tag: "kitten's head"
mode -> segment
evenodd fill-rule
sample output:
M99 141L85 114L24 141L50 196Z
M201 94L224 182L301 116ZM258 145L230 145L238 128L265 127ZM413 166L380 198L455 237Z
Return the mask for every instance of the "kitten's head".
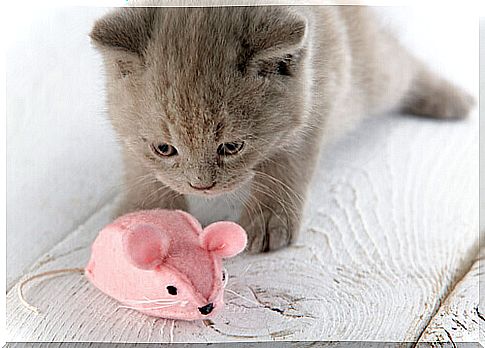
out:
M150 170L157 179L180 193L211 195L233 190L252 178L258 164L268 159L276 151L292 151L296 145L295 133L305 122L304 100L305 90L304 68L306 52L306 21L284 7L231 7L227 8L123 8L111 13L97 21L91 33L92 39L103 54L107 73L108 110L114 127L131 157Z

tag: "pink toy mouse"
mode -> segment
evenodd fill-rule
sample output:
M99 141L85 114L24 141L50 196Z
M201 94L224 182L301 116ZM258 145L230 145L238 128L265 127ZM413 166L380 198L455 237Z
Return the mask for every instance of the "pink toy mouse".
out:
M189 320L204 319L213 315L223 307L223 297L225 277L222 267L222 258L228 258L237 255L245 248L247 240L246 232L237 224L232 222L216 222L203 229L197 220L186 212L157 209L130 213L119 218L102 230L93 244L91 258L85 270L85 274L91 282L103 292L123 303L124 307L136 309L146 314L165 318Z

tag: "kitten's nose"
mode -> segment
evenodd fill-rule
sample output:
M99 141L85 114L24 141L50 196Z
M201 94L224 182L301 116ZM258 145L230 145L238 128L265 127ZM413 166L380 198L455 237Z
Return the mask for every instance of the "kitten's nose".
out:
M214 308L213 303L210 303L202 307L198 307L199 310L201 314L206 315L210 314Z
M191 183L190 181L189 185L193 188L197 190L206 190L210 189L215 186L215 182L210 183L212 184L196 183Z

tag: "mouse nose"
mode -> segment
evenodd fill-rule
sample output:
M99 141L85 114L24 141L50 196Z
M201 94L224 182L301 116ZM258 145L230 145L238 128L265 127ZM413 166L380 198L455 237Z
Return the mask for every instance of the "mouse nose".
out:
M198 307L199 310L202 315L207 315L211 313L214 308L213 303L210 303L202 307Z

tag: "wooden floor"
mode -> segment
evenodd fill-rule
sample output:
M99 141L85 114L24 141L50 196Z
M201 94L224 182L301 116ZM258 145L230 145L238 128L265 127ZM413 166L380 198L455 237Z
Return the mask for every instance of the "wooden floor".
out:
M312 188L303 229L297 244L283 251L255 256L243 255L228 261L226 267L230 276L225 297L226 309L211 321L185 322L152 318L127 309L119 309L117 303L98 291L80 274L69 274L34 280L24 288L26 299L40 309L40 314L33 313L20 303L15 285L7 294L7 341L207 342L246 341L321 341L448 342L479 342L479 329L484 323L485 309L479 307L478 284L478 209L478 113L465 122L444 122L394 115L368 120L354 132L323 153ZM89 247L98 230L109 221L109 214L116 202L116 197L37 262L29 274L69 267L83 267L89 256Z

